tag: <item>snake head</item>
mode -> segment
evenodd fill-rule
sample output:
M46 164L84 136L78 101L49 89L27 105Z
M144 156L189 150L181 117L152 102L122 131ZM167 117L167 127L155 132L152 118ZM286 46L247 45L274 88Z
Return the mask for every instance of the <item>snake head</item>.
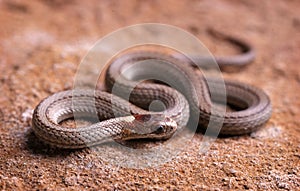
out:
M132 124L132 126L127 128L124 128L121 134L121 140L145 139L154 139L161 140L170 138L175 132L177 129L177 123L172 119L162 114L139 114L137 115L133 115L134 119L131 124Z

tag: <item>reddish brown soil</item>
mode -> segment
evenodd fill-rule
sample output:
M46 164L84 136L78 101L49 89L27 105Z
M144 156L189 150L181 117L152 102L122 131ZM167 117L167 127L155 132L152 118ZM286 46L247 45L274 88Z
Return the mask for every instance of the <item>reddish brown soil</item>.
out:
M298 190L300 186L300 125L299 121L300 111L300 99L299 94L300 82L299 55L300 45L300 1L295 0L285 1L248 1L244 0L224 1L219 0L213 1L89 1L51 1L45 0L33 1L1 0L0 5L0 88L0 190L56 190L65 189L70 190L97 189L120 190L130 189L135 190L252 190ZM235 53L235 49L224 42L220 42L211 37L205 32L208 27L213 27L220 31L246 39L253 44L257 51L257 59L250 66L239 72L226 74L226 77L252 84L265 90L270 97L274 108L272 117L263 129L250 135L217 139L206 154L200 154L199 150L202 134L196 134L186 150L169 162L159 167L142 169L130 169L108 165L96 156L93 151L86 149L77 151L57 150L40 143L31 131L31 112L41 99L56 92L72 88L74 76L81 59L98 39L111 32L125 26L146 22L157 22L178 26L194 34L216 55L225 55Z

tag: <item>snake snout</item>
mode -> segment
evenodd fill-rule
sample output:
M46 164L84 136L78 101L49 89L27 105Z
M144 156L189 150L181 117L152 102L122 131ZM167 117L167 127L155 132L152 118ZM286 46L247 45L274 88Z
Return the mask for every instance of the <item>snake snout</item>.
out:
M145 115L135 115L135 120L130 124L134 125L129 128L124 128L121 134L121 139L123 140L144 139L151 139L162 140L170 138L176 131L177 129L177 122L172 119L162 114L147 114Z
M154 127L153 132L149 134L150 137L154 139L167 139L169 138L176 132L177 128L177 122L172 119L168 117L164 117L164 119L158 122L159 123L155 126Z

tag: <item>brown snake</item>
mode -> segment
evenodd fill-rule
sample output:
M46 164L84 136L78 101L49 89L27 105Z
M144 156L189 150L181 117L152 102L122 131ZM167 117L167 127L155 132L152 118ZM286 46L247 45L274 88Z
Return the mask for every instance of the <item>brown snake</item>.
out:
M202 127L206 128L212 116L214 120L224 123L219 133L227 135L238 135L253 132L270 118L272 110L269 97L261 89L235 81L224 81L228 103L242 110L223 113L212 112L213 102L219 102L218 98L225 94L220 90L224 84L218 80L211 78L206 79L197 73L190 63L189 59L184 57L180 58L171 55L154 52L141 51L126 54L112 61L106 75L106 86L115 94L99 91L85 90L65 91L54 94L45 99L35 108L32 121L32 126L37 137L49 144L63 148L81 148L95 145L112 140L124 140L145 138L156 139L168 139L178 130L187 124L190 117L196 119ZM227 58L215 58L220 66L237 65L245 65L254 59L253 49L245 43L234 38L226 37L225 39L243 48L243 54ZM61 121L74 117L99 118L101 122L95 123L89 126L76 128L67 128L60 125ZM178 91L162 84L146 83L136 83L137 80L154 79L166 80L173 85L177 87ZM163 111L146 111L154 100L158 100L163 103ZM203 58L193 56L199 63L203 63ZM126 93L130 93L129 103L126 99ZM119 97L125 95L124 99ZM208 89L208 83L211 88Z

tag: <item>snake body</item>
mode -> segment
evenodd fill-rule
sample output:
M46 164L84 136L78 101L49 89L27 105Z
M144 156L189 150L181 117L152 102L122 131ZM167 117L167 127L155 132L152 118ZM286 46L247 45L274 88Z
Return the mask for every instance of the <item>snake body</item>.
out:
M33 128L36 135L45 142L51 145L62 148L82 148L95 145L113 140L125 140L143 138L147 138L166 139L172 135L176 130L177 126L176 122L162 114L154 114L137 107L130 103L129 109L123 106L129 103L123 99L106 92L86 90L80 90L75 92L71 91L65 91L57 93L43 100L36 108L33 115ZM93 117L98 116L100 120L105 120L87 127L69 128L59 125L60 122L75 115L78 117ZM169 100L170 110L184 110L184 108L178 108L177 102L180 100ZM114 118L115 114L122 117ZM179 95L179 99L184 98ZM113 112L112 108L116 108ZM140 115L134 115L135 113ZM175 99L178 97L174 96ZM182 111L186 113L187 111Z
M81 148L95 145L112 140L124 140L144 138L163 139L169 138L177 131L187 124L190 118L194 118L199 121L200 126L206 128L212 118L223 123L220 133L227 135L237 135L249 133L256 130L269 119L272 111L270 99L261 89L235 81L225 81L225 86L228 103L243 110L222 113L212 112L213 102L219 102L218 98L223 96L224 92L220 90L224 84L219 80L212 78L205 78L197 73L187 58L182 59L162 53L142 51L126 54L112 61L106 75L106 85L113 94L100 91L85 90L65 91L54 94L45 99L35 108L32 121L32 126L37 137L52 145L63 148ZM220 65L240 63L242 65L251 61L254 56L254 51L250 46L237 40L233 40L244 50L243 55L226 59L216 59ZM73 116L98 118L102 121L89 126L71 129L61 126L60 122ZM159 100L165 108L160 111L147 111L153 100ZM155 84L147 82L137 83L138 80L157 79L170 83L175 89L162 84ZM129 103L125 98L130 92ZM199 63L204 61L199 57Z

